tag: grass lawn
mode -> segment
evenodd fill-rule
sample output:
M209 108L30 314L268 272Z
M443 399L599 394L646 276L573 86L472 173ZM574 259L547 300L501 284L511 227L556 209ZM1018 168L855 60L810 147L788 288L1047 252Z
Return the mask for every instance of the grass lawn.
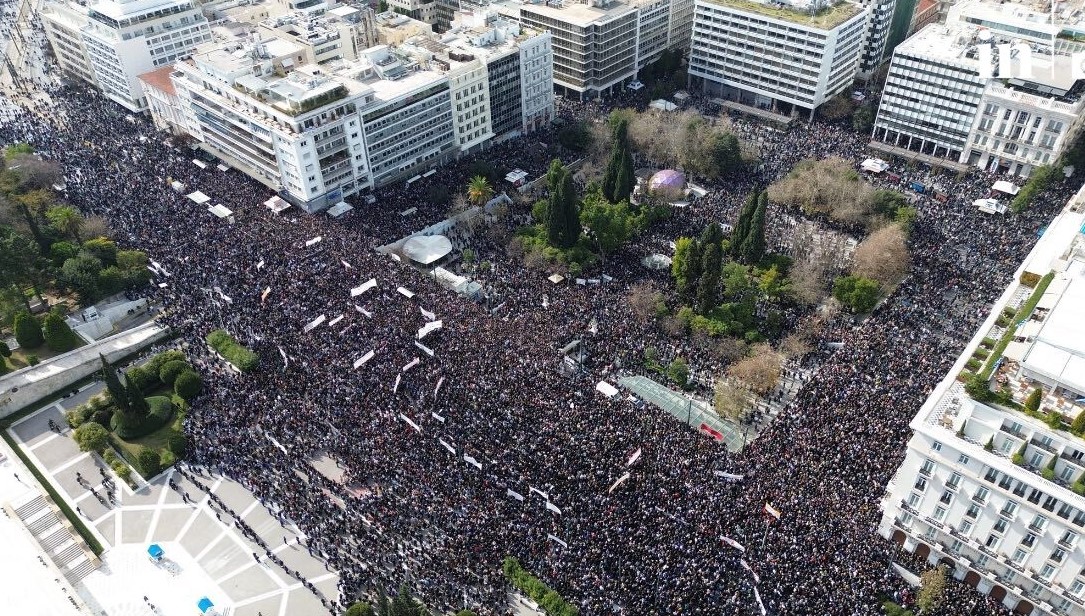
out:
M182 423L186 412L180 408L176 406L173 419L169 423L146 435L128 440L122 439L113 432L110 432L110 441L126 461L138 471L146 479L150 479L144 473L137 462L140 451L146 448L158 451L160 456L163 460L162 467L165 468L174 462L170 459L173 455L168 448L168 438L174 434L182 434Z

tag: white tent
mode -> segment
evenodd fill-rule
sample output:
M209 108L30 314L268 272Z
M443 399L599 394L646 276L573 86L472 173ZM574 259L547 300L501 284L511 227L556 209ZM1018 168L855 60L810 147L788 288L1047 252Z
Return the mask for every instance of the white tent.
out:
M663 111L673 111L677 109L677 105L671 102L664 99L659 99L651 102L649 107Z
M1020 191L1020 187L1017 186L1008 181L1000 180L994 183L993 190L1012 195L1016 195Z
M216 204L216 205L208 207L208 211L220 218L228 218L233 215L233 211L220 204Z
M338 218L345 214L353 209L352 206L341 200L340 202L328 209L327 213L334 218Z
M505 180L515 185L519 186L527 177L528 173L522 170L518 169L514 169L505 176Z
M186 196L197 204L202 204L207 202L211 200L211 198L205 194L200 191L196 191Z
M264 205L270 209L274 214L278 214L292 206L291 204L278 196L275 196L264 202Z
M197 159L193 159L193 164L202 169L206 169L207 165L206 163Z
M861 164L861 170L877 174L887 170L889 168L889 164L883 160L875 158L868 158Z
M431 236L418 236L408 239L403 246L403 253L413 261L425 265L435 262L452 252L452 243L448 238L442 235L433 235Z
M555 284L558 284L565 280L563 276L555 273L548 277L548 280Z
M176 192L181 193L185 189L185 185L179 181L173 180L170 185L172 189Z
M1002 214L1006 212L1006 206L994 199L984 199L980 198L973 201L972 205L978 208L982 212L990 214Z
M661 270L670 268L672 263L672 259L665 255L657 253L642 258L642 264L650 269Z
M690 95L684 91L677 91L673 96L674 100L680 102L684 102L689 99Z
M596 386L596 390L608 397L614 397L618 393L618 389L612 385L605 381L599 381Z

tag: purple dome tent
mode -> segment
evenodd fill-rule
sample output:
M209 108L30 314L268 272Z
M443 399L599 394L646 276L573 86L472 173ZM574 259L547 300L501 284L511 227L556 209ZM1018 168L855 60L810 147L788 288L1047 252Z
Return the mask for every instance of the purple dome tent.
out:
M648 185L649 192L655 192L660 190L671 191L679 191L683 189L685 185L685 177L683 173L675 170L665 169L654 174L650 179Z

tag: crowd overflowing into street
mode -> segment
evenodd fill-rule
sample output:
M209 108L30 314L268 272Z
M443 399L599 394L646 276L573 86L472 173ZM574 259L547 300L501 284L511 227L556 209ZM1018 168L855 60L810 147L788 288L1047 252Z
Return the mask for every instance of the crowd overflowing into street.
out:
M634 317L626 299L631 286L648 279L667 281L639 264L645 253L713 221L733 223L747 192L784 174L802 157L865 158L863 136L821 123L778 132L734 119L741 138L758 140L765 166L761 173L707 187L709 194L608 259L600 268L611 280L597 285L555 284L507 254L495 238L463 238L493 264L482 280L499 298L497 306L485 307L454 295L417 270L372 250L442 218L448 207L424 202L428 186L460 191L467 181L468 163L453 164L414 186L376 191L376 200L337 220L292 209L275 216L262 205L271 193L235 171L193 165L192 153L88 90L64 88L43 99L11 101L0 117L0 143L27 142L63 167L66 199L87 214L106 217L119 244L148 252L157 270L151 293L180 340L206 369L207 392L195 401L184 426L192 442L189 463L231 475L281 511L307 535L305 545L341 573L341 596L326 598L331 613L380 587L391 593L404 582L431 607L503 614L509 605L500 561L510 554L580 608L582 614L674 614L875 615L882 597L900 597L907 584L888 567L898 548L877 537L878 501L902 457L910 420L957 355L1032 244L1040 227L1069 199L1069 186L1061 184L1024 215L988 217L968 205L990 189L991 175L932 176L924 168L898 169L905 181L939 182L952 197L944 202L917 195L919 220L911 237L912 273L864 323L834 322L831 337L843 347L813 351L817 374L746 451L736 455L657 409L595 392L595 383L634 369L647 345L670 346L670 354L690 357L693 370L716 371L720 366ZM240 376L207 351L202 339L222 327L261 356L260 370ZM545 170L546 156L525 156L549 136L513 140L482 155L504 172L518 166L536 177ZM948 614L1000 614L991 602L953 586ZM234 225L214 216L169 186L175 180L236 212ZM583 337L589 346L583 372L562 374L559 348ZM773 209L769 243L782 250L796 214ZM319 455L329 455L344 472L343 479L325 477L311 463ZM603 114L606 108L567 105L563 113ZM419 340L419 329L437 319L442 325ZM780 512L779 520L764 513L767 503ZM714 470L745 478L726 482Z

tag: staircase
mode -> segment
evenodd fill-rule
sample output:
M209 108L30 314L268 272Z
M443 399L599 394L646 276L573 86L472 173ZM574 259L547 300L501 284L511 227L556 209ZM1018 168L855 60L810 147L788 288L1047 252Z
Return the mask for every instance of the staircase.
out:
M66 521L54 509L51 502L42 494L14 507L15 514L24 524L49 558L64 575L70 584L75 585L87 575L97 569L99 561L85 546L82 541Z

